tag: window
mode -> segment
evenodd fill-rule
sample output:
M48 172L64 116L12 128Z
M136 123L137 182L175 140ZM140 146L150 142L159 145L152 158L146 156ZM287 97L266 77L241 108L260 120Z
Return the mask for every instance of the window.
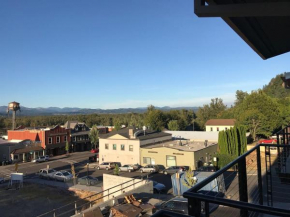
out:
M174 166L176 166L176 157L174 156L168 156L167 154L166 159L167 167Z
M143 157L143 163L146 164L151 164L151 158L149 157Z
M73 137L73 141L76 141L76 137Z
M68 141L67 140L67 136L64 136L64 142Z
M52 137L48 137L48 144L52 144Z
M217 127L217 131L219 131L219 127Z
M213 127L212 128L211 126L210 131L213 131Z
M60 136L57 136L56 139L56 143L60 143Z
M125 149L125 145L123 144L121 144L121 150L124 151Z
M109 149L109 144L105 144L105 149L109 150L107 149Z
M133 145L129 145L129 151L133 151Z
M113 144L113 150L116 150L116 146L117 148L116 144Z

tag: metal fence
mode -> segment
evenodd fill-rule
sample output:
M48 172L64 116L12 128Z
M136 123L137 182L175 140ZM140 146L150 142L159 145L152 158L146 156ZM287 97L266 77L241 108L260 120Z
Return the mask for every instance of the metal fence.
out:
M75 201L67 204L58 208L54 209L50 211L37 216L38 217L46 217L67 216L71 216L87 209L98 203L103 202L104 199L108 200L112 198L113 198L114 194L118 193L119 192L121 194L125 192L135 188L140 183L145 181L143 180L148 180L148 174L147 176L143 176L141 180L139 179L133 179L115 186L97 193L93 194L89 196Z
M290 150L290 133L288 133L289 127L277 132L277 140L278 144L259 144L229 164L206 179L198 183L182 195L188 199L188 215L197 217L204 216L213 216L217 217L234 216L250 217L257 216L262 216L262 214L267 214L267 216L290 216L290 156L289 158ZM215 192L218 185L213 187L207 191L201 190L215 179L221 175L224 177L225 185L225 191L221 191ZM176 213L168 211L159 211L152 216L176 216Z

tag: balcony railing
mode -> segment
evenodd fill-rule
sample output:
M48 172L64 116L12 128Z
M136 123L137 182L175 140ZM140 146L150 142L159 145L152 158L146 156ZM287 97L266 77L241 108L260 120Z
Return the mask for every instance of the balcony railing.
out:
M203 181L199 182L183 194L184 198L188 198L188 215L197 217L204 216L206 217L211 216L219 217L234 216L262 216L259 214L267 214L267 216L290 216L290 150L289 140L290 134L286 128L277 133L278 144L259 144L220 170L216 172ZM168 211L159 211L153 216L176 216L176 213ZM213 180L224 180L224 189L216 189L220 188L219 184L212 186ZM201 189L212 189L207 191Z

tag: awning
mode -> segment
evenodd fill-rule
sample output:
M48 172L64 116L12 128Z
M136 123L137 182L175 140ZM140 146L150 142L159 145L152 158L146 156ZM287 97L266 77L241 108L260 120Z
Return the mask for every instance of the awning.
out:
M33 152L38 151L43 151L43 148L39 146L30 146L20 149L16 149L11 152L11 154L20 154Z

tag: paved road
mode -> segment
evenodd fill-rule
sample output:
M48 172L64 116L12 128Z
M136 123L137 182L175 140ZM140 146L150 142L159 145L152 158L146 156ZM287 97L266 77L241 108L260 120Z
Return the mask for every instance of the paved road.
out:
M74 153L70 155L70 157L61 156L53 157L50 161L43 163L31 163L33 162L19 164L18 171L25 174L27 178L37 178L36 174L39 170L47 167L48 164L50 168L57 170L66 170L71 171L71 164L75 164L75 172L77 173L78 177L82 177L88 174L94 177L97 177L101 182L103 179L103 174L113 174L113 170L99 170L92 168L87 169L86 165L89 157L95 155L89 152L77 152L79 153ZM166 187L166 191L168 191L172 188L171 179L169 175L165 175L157 173L155 174L149 174L149 178L160 183L163 183ZM0 166L0 178L11 174L15 169L15 165L10 165L6 166ZM140 172L136 171L131 173L127 172L120 172L120 176L128 177L133 178L138 178L148 175L145 173L141 174Z

